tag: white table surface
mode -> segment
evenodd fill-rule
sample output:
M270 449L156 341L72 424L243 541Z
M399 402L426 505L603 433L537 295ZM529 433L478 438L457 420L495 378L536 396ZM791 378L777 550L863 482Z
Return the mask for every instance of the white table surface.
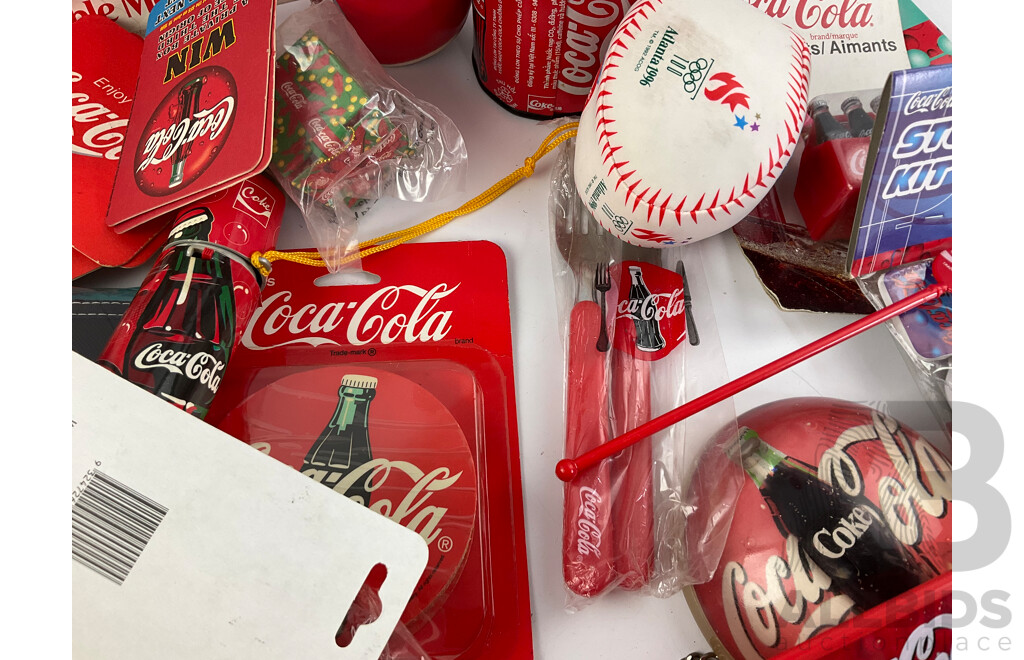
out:
M562 488L552 469L562 455L561 346L554 292L547 210L551 155L539 164L533 177L520 183L490 205L420 239L428 241L489 240L501 247L508 258L516 385L535 652L542 659L584 658L593 659L648 658L678 660L689 652L710 650L680 593L664 599L612 592L575 613L568 613L561 571ZM472 32L468 23L458 37L439 53L415 65L389 68L391 75L415 95L440 107L461 130L471 162L465 193L439 202L419 205L382 202L363 222L366 238L405 227L455 207L517 168L555 125L513 115L491 100L478 85L471 64ZM732 235L729 231L699 243L729 376L736 377L852 321L854 316L780 311L764 291ZM919 391L887 329L879 326L734 398L737 413L781 397L819 395L859 401L906 400L919 398ZM279 245L283 250L310 246L297 209L289 204ZM100 273L75 281L78 285L95 287L137 285L144 272ZM951 0L916 0L923 11L952 39Z

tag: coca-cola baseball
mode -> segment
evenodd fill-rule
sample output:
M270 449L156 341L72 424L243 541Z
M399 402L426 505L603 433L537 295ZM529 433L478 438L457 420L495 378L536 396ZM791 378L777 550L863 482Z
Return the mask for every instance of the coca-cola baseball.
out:
M599 76L580 118L575 157L575 179L581 197L605 229L626 242L647 247L662 247L692 242L722 232L741 220L768 192L791 157L805 116L810 58L808 47L796 33L741 0L695 0L683 3L643 0L632 7L613 34Z

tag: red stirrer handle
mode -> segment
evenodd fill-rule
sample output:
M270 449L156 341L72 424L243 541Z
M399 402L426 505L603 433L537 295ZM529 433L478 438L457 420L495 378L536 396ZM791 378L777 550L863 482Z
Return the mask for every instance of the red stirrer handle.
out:
M862 332L949 292L951 288L950 279L946 279L947 271L937 277L940 281L896 303L881 309L862 318L734 380L641 425L575 458L562 459L557 463L555 472L558 478L567 482L573 480L582 471L647 437L691 416Z

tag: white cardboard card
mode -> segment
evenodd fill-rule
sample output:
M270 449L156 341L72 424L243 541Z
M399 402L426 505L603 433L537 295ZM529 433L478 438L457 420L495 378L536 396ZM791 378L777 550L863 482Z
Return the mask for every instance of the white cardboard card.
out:
M75 658L231 658L375 659L381 654L426 564L427 546L417 534L357 504L135 386L82 357L72 353L72 478L73 482L72 639ZM383 611L375 622L360 627L348 647L337 647L334 636L362 583L376 564L383 563L388 573L379 591Z

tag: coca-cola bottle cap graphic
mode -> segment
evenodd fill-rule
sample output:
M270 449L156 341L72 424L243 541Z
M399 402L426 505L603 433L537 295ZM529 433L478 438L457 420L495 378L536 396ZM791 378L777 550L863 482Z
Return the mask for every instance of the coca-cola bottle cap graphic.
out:
M469 554L477 516L477 478L473 455L464 432L452 413L429 391L405 377L374 367L357 365L321 367L283 377L255 391L218 423L218 428L281 461L326 486L421 534L430 549L427 567L401 621L414 630L442 605L460 576ZM463 394L470 400L476 395L469 386Z
M717 570L709 582L692 587L687 599L699 624L715 649L737 658L771 657L878 605L899 598L902 594L952 569L951 468L948 458L922 436L889 416L860 404L825 398L797 398L767 404L739 416L739 431L727 428L712 446L721 448L743 473L739 494ZM711 492L725 477L712 449L701 456L693 481L698 512L688 521L692 529L707 529L703 516L716 515L720 502L708 502ZM899 649L885 648L878 657L898 657Z

